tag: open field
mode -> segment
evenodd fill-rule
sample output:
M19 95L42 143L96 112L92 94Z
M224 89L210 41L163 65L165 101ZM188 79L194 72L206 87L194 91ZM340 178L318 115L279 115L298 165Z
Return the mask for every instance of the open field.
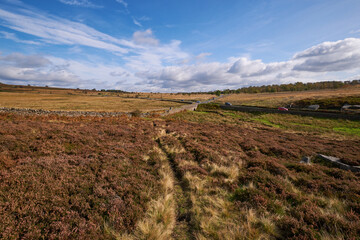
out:
M37 116L0 113L0 238L93 239L357 239L360 234L360 175L325 164L314 157L318 153L339 157L345 164L360 165L360 123L356 121L326 119L274 114L253 114L202 108L198 111L179 113L162 118L93 117ZM299 163L303 156L313 156L311 165Z
M3 107L24 108L60 111L94 111L117 112L130 112L135 110L146 111L152 111L156 110L167 109L170 107L182 106L183 104L174 102L150 100L131 98L124 98L113 96L98 96L96 95L92 96L80 95L58 94L48 94L26 93L16 93L0 92L0 106Z
M214 97L216 97L216 95L208 94L196 94L178 93L124 93L123 95L127 97L134 97L149 98L156 99L171 100L175 100L194 101L202 101L210 99Z
M100 91L91 90L71 89L59 88L41 87L29 86L11 85L1 84L0 82L0 93L23 93L44 94L67 95L93 96L116 96L124 98L147 98L163 100L168 100L201 101L209 99L217 95L205 94L197 94L175 93L160 93L128 92L122 92Z
M215 102L221 103L230 102L235 105L247 105L252 106L271 107L275 108L281 106L285 106L300 100L307 99L322 99L338 97L355 96L360 96L360 88L359 84L354 86L339 89L329 90L304 91L296 92L285 92L269 93L247 94L243 93L237 94L232 94L220 99Z

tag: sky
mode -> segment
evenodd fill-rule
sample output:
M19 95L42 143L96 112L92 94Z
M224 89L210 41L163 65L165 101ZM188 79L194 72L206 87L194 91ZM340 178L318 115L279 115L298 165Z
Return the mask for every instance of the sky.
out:
M207 91L221 89L236 89L241 87L289 83L360 79L360 0L180 0L27 0L0 0L0 83L90 89L115 89L127 91L158 92L184 92Z

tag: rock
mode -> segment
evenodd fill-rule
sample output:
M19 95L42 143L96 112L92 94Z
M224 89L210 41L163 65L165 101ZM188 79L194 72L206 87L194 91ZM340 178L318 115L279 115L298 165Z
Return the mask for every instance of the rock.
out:
M307 156L304 156L304 158L303 156L300 162L300 163L309 164L311 163L311 157Z
M314 110L315 110L315 111L319 109L321 107L318 105L311 105L307 107L309 108L307 109Z
M318 154L317 156L322 159L341 169L345 170L349 170L353 172L360 172L360 170L359 166L351 166L341 162L340 159L335 157L323 155L324 154Z

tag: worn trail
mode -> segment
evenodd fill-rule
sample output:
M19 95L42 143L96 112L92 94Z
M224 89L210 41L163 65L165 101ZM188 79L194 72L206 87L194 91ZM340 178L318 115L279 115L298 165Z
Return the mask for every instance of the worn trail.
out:
M175 160L176 152L181 150L177 149L167 144L164 138L170 138L175 139L172 135L167 133L163 128L162 130L162 136L156 139L159 147L166 155L174 176L174 192L176 203L176 225L172 235L174 239L195 239L194 232L193 232L196 227L194 221L192 210L192 202L190 198L190 191L189 184L184 178L183 174L179 168L178 164Z

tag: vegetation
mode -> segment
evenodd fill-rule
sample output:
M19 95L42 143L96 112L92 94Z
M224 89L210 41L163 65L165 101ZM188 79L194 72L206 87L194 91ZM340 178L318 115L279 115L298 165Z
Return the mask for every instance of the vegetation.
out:
M157 198L160 194L161 188L158 171L159 167L158 163L150 163L143 160L143 153L149 152L153 147L152 137L154 133L150 123L131 121L124 118L59 117L54 115L43 117L0 114L0 217L0 239L38 239L42 238L51 239L57 238L64 239L113 239L115 234L135 230L136 223L142 219L152 198Z
M215 94L219 96L221 94L247 93L264 93L268 92L273 93L273 92L296 91L306 91L310 90L333 89L337 89L350 86L358 85L360 84L360 80L355 80L351 81L347 81L343 82L339 81L328 81L324 82L306 83L299 82L287 84L275 85L277 84L271 85L255 86L245 87L234 90L227 89L222 91L218 90L207 93L211 94Z
M326 98L322 99L318 99L314 98L304 99L294 102L293 106L298 107L308 107L306 106L317 104L321 106L321 108L328 109L340 109L343 105L347 104L354 105L360 105L360 95L354 95L356 96L351 96L343 97L339 96L339 97Z
M359 175L315 162L310 165L300 163L301 156L314 156L319 153L340 157L343 162L354 165L360 165L358 158L360 136L351 136L344 132L338 132L330 128L343 125L356 130L359 126L358 122L316 119L296 116L268 114L258 115L225 111L214 111L210 112L188 112L167 117L171 119L182 119L168 122L168 136L163 138L164 143L180 150L172 157L179 172L184 185L188 184L186 191L190 191L192 221L191 228L198 239L325 239L329 236L333 236L337 239L356 239L360 229L353 221L359 217L358 192ZM294 121L301 122L312 122L320 127L327 127L328 132L303 128L294 131L285 127ZM274 124L282 127L270 126L254 119L270 119L273 117L279 120ZM331 134L338 136L330 139ZM185 119L194 123L185 123Z
M65 94L49 94L27 93L18 93L0 92L0 107L17 108L23 108L38 109L58 111L86 111L109 112L131 112L135 109L138 109L142 111L155 111L183 105L183 104L174 102L138 99L132 98L122 98L115 96L108 96L108 97L93 95L94 96Z
M217 104L201 104L197 110L178 113L164 117L139 118L142 109L133 108L131 117L104 117L19 114L0 112L0 239L122 239L126 240L159 239L357 239L360 234L360 174L340 169L325 163L316 157L318 153L340 158L342 162L354 166L360 166L360 121L315 118L281 114L248 113L221 110ZM318 91L318 95L342 94L343 89ZM310 164L300 163L303 156L312 156ZM88 97L108 99L94 95ZM26 95L35 93L20 93Z
M9 85L0 83L0 93L20 93L43 94L48 94L50 98L54 95L60 95L65 96L69 95L86 96L96 96L119 97L129 99L133 98L142 99L167 100L190 101L207 100L216 96L212 94L201 93L197 94L183 93L157 93L149 92L151 93L141 92L127 92L120 90L107 90L103 89L98 92L95 88L91 90L87 89L76 89L58 88L46 87L14 85Z
M350 102L356 102L360 95L360 85L355 85L344 88L335 89L325 90L327 89L319 90L315 90L292 92L283 92L267 93L251 94L243 93L227 95L222 98L220 98L215 102L222 103L229 102L235 105L247 105L251 106L272 107L287 106L291 104L295 105L303 106L307 106L313 104L326 104L323 106L339 106L343 102L349 101ZM337 101L337 104L328 104L329 100L331 102ZM300 100L304 100L308 102L301 103Z

